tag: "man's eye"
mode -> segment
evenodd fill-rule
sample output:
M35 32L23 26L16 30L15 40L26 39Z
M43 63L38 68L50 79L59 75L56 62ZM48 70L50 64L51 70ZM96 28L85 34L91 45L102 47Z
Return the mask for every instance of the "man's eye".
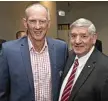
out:
M37 22L34 20L29 20L29 24L30 22L31 24Z
M30 22L35 22L35 20L30 20Z
M38 22L43 23L45 22L41 20Z
M84 35L80 37L85 38L88 36Z
M42 24L46 23L46 20L40 20L39 22Z
M73 38L77 37L75 35L71 35L72 39Z
M85 37L87 36L83 36L81 37Z

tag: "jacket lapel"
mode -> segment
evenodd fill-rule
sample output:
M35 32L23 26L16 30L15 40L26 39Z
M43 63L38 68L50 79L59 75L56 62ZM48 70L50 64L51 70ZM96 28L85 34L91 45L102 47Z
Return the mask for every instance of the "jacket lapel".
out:
M84 67L77 80L72 90L71 96L70 99L73 100L77 94L82 85L83 85L94 69L95 68L96 60L96 49L95 49L88 60Z
M22 43L20 48L22 56L22 57L24 64L25 69L28 77L28 82L29 80L30 87L33 93L34 96L34 88L33 77L31 65L30 56L29 48L28 43L27 37L25 38L24 39Z
M56 82L57 81L56 78L57 69L56 66L56 47L55 47L52 39L48 38L47 39L49 52L50 61L51 67L51 74L52 78L51 76L52 84L52 95L53 93L52 97L54 101L55 101L56 96L55 96L57 92L55 91L57 91L56 87L57 89L56 85L57 87Z
M77 94L82 85L83 85L94 69L95 68L96 58L96 52L94 51L91 55L84 67L79 76L72 90L72 91L70 99L73 100L74 98Z

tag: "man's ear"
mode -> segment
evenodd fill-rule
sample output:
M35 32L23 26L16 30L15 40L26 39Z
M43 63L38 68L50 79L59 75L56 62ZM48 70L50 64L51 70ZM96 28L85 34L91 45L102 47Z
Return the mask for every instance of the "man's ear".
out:
M93 42L95 45L97 38L97 34L94 34L93 37Z
M50 28L51 22L49 19L48 24L48 28Z
M24 27L27 29L27 22L26 18L23 18L23 21L22 19Z

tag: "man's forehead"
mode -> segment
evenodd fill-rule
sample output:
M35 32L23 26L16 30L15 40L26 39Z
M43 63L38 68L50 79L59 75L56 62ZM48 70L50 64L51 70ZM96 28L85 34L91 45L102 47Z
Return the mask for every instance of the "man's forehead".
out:
M87 27L73 27L71 31L72 32L77 31L81 31L85 32L89 30L88 29Z
M28 10L25 11L30 12L35 11L33 12L37 11L39 11L43 12L41 11L46 12L48 11L42 6L40 5L36 5L32 6L26 9Z
M26 16L29 17L30 17L30 16L35 18L39 16L42 17L44 17L46 19L48 16L48 14L45 8L39 7L33 7L29 9L28 9L26 13Z

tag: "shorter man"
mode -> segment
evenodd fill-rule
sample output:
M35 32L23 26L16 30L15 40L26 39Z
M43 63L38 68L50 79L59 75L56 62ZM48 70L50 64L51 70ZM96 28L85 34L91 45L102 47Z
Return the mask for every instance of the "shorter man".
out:
M24 31L18 31L16 34L16 39L18 39L24 36L26 36L26 32Z
M86 19L82 18L80 18L70 25L70 39L72 46L72 50L73 50L69 57L64 71L63 78L63 82L60 93L59 101L108 101L108 57L103 54L97 49L95 47L96 40L97 38L96 29L93 23L90 21Z

